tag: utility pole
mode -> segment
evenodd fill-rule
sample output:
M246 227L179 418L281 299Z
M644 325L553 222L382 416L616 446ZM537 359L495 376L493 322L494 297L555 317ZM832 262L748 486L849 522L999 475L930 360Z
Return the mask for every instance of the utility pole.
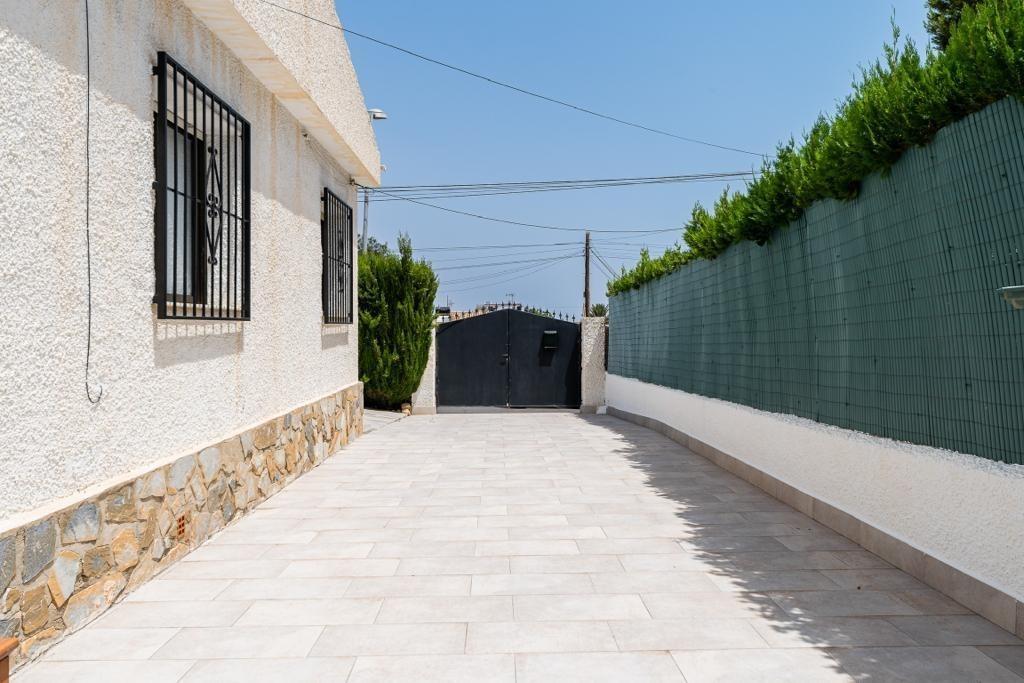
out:
M584 267L585 265L584 277L584 297L583 316L586 317L590 315L590 271L591 249L591 235L589 231L585 234Z
M361 249L362 253L366 253L368 246L368 221L369 199L369 190L364 188L363 195L363 218Z

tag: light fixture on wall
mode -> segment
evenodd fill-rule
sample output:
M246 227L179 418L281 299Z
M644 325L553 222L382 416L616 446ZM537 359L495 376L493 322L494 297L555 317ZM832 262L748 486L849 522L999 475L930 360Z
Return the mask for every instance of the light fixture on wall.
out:
M998 290L1004 300L1011 304L1012 307L1017 310L1024 309L1024 285L1011 286L1003 287Z
M385 120L389 117L384 111L378 108L372 108L367 111L371 122L378 120Z

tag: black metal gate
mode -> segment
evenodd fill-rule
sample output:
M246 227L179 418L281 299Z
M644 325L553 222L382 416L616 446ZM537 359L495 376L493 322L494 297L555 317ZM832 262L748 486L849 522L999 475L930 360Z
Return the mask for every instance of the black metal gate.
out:
M440 324L437 331L437 401L439 406L570 407L579 407L581 400L581 333L579 324L511 309L506 309Z

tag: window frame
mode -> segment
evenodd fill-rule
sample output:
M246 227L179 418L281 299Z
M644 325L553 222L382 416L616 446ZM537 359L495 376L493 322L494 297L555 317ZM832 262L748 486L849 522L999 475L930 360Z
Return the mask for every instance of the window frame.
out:
M246 321L250 319L251 284L251 139L249 122L173 58L161 51L152 72L156 77L156 110L154 114L155 209L154 232L155 285L153 298L158 319ZM177 292L179 228L184 241L189 233L193 243L183 243L182 292ZM185 140L185 188L177 187L180 139ZM184 197L185 215L181 218L176 211ZM174 282L168 284L168 269ZM173 160L174 170L168 169L168 163Z
M351 325L354 320L355 300L354 296L355 280L354 213L352 207L328 187L324 187L321 196L321 236L322 270L321 274L322 320L323 325ZM336 278L340 284L339 289L332 286Z

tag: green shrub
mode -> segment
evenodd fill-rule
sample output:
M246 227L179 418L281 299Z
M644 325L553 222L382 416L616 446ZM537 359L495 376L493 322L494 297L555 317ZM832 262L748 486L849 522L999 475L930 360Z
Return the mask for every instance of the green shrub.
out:
M391 252L384 244L359 256L359 375L364 384L365 399L369 405L384 408L393 408L408 400L417 388L428 358L434 320L434 302L439 282L429 264L413 260L411 242L406 235L398 239L398 253Z
M655 259L644 250L637 265L608 284L609 295L628 290L666 274L697 258L714 259L731 245L746 240L765 245L774 231L797 220L814 201L830 198L849 201L857 196L861 180L873 172L886 172L907 149L929 143L940 129L1007 96L1024 96L1024 2L1020 0L984 0L975 6L962 5L943 52L919 51L911 41L901 46L897 29L892 44L885 46L883 59L862 70L850 94L831 117L820 116L798 145L792 140L778 147L776 157L763 161L760 175L741 193L723 192L710 212L697 203L682 236L687 249L677 244Z
M933 44L940 49L944 49L948 43L953 28L960 18L965 7L978 4L979 0L927 0L928 12L925 25L932 38Z

